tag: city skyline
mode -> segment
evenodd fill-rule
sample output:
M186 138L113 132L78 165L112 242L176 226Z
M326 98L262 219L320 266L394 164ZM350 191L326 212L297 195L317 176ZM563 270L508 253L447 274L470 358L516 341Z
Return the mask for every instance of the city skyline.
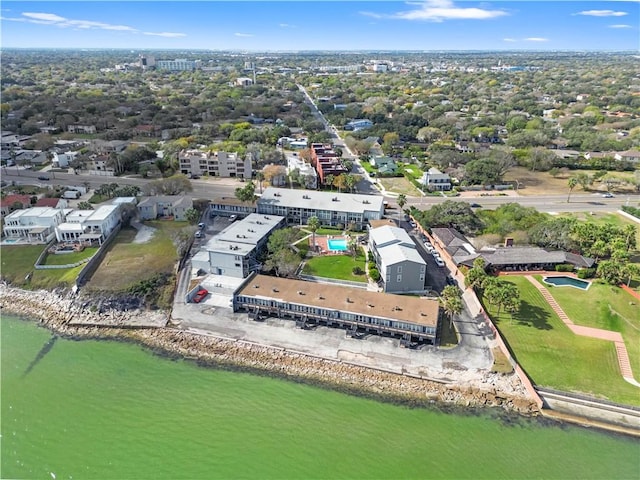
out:
M255 51L286 51L319 50L327 51L382 50L545 50L639 51L639 33L640 5L638 1L563 2L553 1L520 2L516 1L481 2L441 0L428 0L423 2L335 1L310 2L292 1L242 1L228 2L210 1L188 2L160 1L116 2L4 1L1 8L2 48L55 48L198 49Z

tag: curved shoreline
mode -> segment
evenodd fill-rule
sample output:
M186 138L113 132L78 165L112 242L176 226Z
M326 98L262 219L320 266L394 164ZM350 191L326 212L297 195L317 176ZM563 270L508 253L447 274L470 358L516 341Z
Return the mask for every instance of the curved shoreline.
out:
M486 374L479 386L462 381L449 384L369 368L288 351L278 348L237 341L170 328L125 328L121 323L133 316L144 318L146 311L110 311L100 314L85 309L70 298L46 291L26 291L0 285L1 306L3 310L19 316L38 320L40 324L62 336L79 339L106 339L135 342L159 354L193 360L204 366L219 366L289 379L345 392L414 406L433 405L456 407L498 407L504 410L526 415L538 415L539 411L535 403L527 394L515 375ZM100 327L68 325L69 319L85 318L89 321L98 315L109 317L111 326Z

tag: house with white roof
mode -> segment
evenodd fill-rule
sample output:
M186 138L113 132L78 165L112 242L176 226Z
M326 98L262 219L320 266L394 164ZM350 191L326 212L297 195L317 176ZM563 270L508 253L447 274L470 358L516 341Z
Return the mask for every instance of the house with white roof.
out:
M424 291L424 287L426 275L426 262L417 250L414 242L405 230L397 227L387 226L369 229L369 248L379 270L384 287L384 291L388 293L399 293L420 292Z
M301 158L297 156L291 155L287 157L288 166L287 164L287 172L289 175L293 171L297 169L302 177L304 178L304 184L306 188L311 189L317 189L317 173L313 166L306 162Z
M104 205L95 210L74 210L67 214L65 222L60 224L55 227L55 234L58 242L82 242L91 243L96 242L100 245L116 227L120 222L120 210L118 205Z
M430 190L447 191L452 189L451 179L449 175L440 171L436 168L431 168L426 172L424 172L421 178L420 183Z
M285 224L285 219L281 216L257 214L253 213L243 219L231 224L208 241L202 249L192 259L192 265L194 269L217 275L221 275L238 278L246 278L250 273L261 269L261 265L257 258L259 253L266 243L271 232Z
M64 221L64 211L59 209L50 207L34 207L32 208L16 210L5 217L5 224L3 230L5 236L10 239L17 239L31 243L46 243L53 239L54 235L54 229Z

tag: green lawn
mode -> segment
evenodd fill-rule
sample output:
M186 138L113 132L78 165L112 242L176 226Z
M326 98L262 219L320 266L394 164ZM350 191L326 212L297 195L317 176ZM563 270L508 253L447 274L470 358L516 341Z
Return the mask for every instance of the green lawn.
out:
M145 222L145 225L158 229L148 243L136 244L132 242L136 234L136 229L128 228L121 230L98 268L89 281L87 287L93 289L117 291L122 291L139 282L150 278L158 274L172 274L177 258L177 252L171 236L178 231L188 226L188 222L160 221Z
M564 311L575 324L618 332L622 334L626 344L635 378L640 379L640 308L637 301L628 293L616 286L607 285L594 281L589 289L585 291L570 287L552 287L543 283ZM540 276L535 277L542 283Z
M575 335L565 326L534 286L526 278L513 276L504 279L518 285L522 302L520 311L512 320L508 314L502 313L496 317L496 310L487 305L487 312L491 315L518 362L536 384L571 392L579 392L625 404L640 405L640 390L624 381L620 374L614 343ZM568 309L566 312L571 318L572 312Z
M340 229L327 227L321 227L316 230L316 236L323 235L341 235L344 231L344 229Z
M2 270L1 277L17 287L36 289L40 288L47 289L51 289L60 286L72 286L84 265L70 269L35 270L34 265L38 257L44 249L44 245L25 245L23 246L3 246L0 250ZM31 274L30 279L26 280L27 274Z
M98 247L89 247L80 252L76 252L64 254L47 254L44 264L47 265L60 265L71 264L87 259L91 257L98 251Z
M357 266L361 268L364 273L365 269L365 256L360 248L359 253L355 259L350 255L327 255L319 256L309 259L304 266L303 273L308 275L345 280L363 282L367 282L366 275L354 275L352 272L353 268Z
M410 176L416 180L418 180L422 177L423 173L416 165L412 164L405 164L401 167L410 174Z

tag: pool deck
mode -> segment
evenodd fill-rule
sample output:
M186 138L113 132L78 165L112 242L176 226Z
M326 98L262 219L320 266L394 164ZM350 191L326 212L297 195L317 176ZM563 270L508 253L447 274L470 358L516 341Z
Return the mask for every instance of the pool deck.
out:
M338 236L329 236L331 237L325 235L321 236L316 235L315 241L318 252L324 254L343 254L348 253L348 250L331 250L328 245L329 237L333 240L344 240L348 241L348 237L342 235ZM311 235L309 238L309 244L312 248L313 239Z

